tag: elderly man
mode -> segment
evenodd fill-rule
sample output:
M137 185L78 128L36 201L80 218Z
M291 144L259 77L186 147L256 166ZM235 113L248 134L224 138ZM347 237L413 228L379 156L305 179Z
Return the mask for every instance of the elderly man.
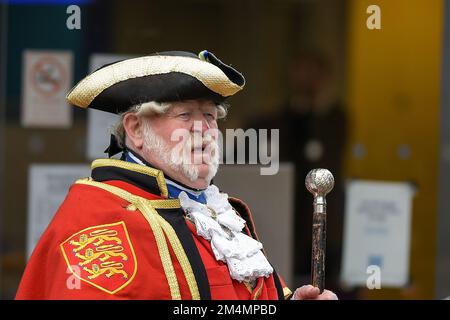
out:
M118 62L101 68L79 82L68 95L69 102L77 106L120 114L120 120L114 129L108 152L109 156L122 152L121 160L101 159L93 161L91 178L78 180L71 188L66 198L39 242L28 264L17 294L17 299L286 299L336 299L330 290L320 294L318 288L303 286L292 294L268 261L257 236L250 211L242 201L221 192L211 181L217 171L219 160L217 120L225 116L227 111L225 99L243 88L245 81L242 75L207 51L203 51L197 56L187 52L166 52Z

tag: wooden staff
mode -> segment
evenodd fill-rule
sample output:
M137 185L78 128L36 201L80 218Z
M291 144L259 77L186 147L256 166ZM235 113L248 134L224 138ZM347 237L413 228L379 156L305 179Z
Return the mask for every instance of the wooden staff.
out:
M319 288L321 293L323 292L325 284L325 264L326 242L326 195L334 188L334 178L330 171L326 169L313 169L307 174L305 181L306 188L314 195L313 208L312 239L311 275L312 285Z

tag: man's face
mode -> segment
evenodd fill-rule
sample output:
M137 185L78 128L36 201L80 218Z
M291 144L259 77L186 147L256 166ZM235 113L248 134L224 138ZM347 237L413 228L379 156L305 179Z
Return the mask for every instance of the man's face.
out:
M217 116L217 107L213 102L205 101L190 100L181 102L175 102L165 114L143 118L145 139L143 151L145 158L156 165L168 175L194 188L205 188L217 171L219 154L217 142L218 135Z

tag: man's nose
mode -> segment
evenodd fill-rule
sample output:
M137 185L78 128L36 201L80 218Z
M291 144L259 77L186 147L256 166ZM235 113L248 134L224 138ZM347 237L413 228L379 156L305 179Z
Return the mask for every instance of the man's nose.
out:
M210 129L210 126L207 120L204 116L202 116L196 118L193 123L192 130L194 132L202 132L202 133Z

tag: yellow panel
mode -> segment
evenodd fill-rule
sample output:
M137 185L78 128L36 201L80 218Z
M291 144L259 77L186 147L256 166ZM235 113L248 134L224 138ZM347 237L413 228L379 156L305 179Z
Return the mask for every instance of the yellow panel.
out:
M443 20L443 2L439 0L388 0L382 1L350 0L349 5L349 25L347 91L346 98L352 125L350 129L350 146L356 143L362 143L366 149L366 156L361 159L354 158L349 147L346 159L346 172L348 176L364 179L371 179L403 181L408 180L418 184L418 192L414 200L413 207L410 271L412 286L404 290L379 290L365 291L364 296L370 298L409 298L424 299L433 298L434 282L437 203L437 189L440 97L440 75ZM367 6L377 4L381 9L381 30L369 30L366 26ZM411 153L410 159L401 159L398 154L399 145L409 145Z

